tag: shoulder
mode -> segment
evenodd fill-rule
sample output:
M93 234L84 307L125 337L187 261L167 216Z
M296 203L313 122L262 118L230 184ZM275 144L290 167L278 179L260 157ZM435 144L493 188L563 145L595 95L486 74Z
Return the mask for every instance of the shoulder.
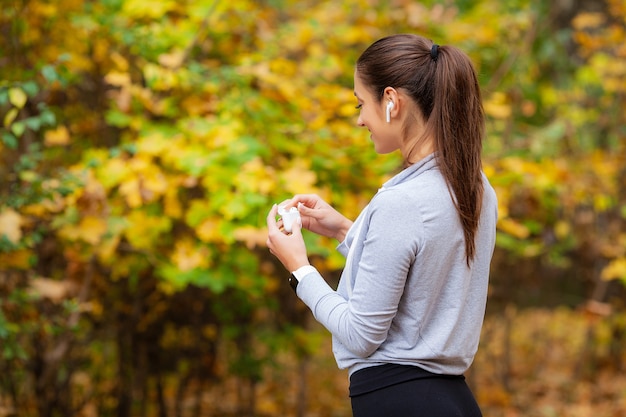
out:
M370 220L390 219L401 220L403 224L412 223L418 223L429 222L435 219L448 219L454 212L454 203L445 182L437 174L433 175L428 174L420 177L381 191L370 201Z
M394 213L406 213L408 209L414 209L416 206L417 200L412 192L404 187L398 186L392 188L379 191L370 202L370 211L373 213L377 212Z
M445 180L438 169L432 169L406 181L379 192L372 201L375 206L388 205L393 204L399 207L405 208L412 207L420 207L427 208L433 206L444 206L447 208L449 204L453 204L449 190Z
M498 202L497 195L494 189L485 175L483 173L483 182L484 186L483 199L483 212L489 215L494 215L497 219L498 211Z

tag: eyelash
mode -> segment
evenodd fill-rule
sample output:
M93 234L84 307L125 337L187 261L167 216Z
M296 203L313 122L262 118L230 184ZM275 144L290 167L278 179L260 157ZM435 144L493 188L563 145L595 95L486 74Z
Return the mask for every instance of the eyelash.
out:
M358 104L355 108L355 109L360 110L362 108L362 104Z

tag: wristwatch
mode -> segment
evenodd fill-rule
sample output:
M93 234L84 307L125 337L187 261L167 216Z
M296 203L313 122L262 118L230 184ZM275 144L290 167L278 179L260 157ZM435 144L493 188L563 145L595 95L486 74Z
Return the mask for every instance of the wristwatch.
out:
M307 275L312 272L316 271L315 267L311 265L304 265L291 273L288 281L291 287L295 292L299 282Z
M296 289L298 285L299 281L295 275L293 274L295 273L291 273L288 281L292 289L296 292Z

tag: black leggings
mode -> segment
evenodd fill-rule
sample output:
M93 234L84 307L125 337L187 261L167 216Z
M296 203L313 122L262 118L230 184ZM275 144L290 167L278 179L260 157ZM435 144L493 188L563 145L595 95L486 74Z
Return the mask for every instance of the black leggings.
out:
M351 397L353 417L483 417L480 409L472 393L463 378L432 377L428 378L411 380L393 385L367 393Z

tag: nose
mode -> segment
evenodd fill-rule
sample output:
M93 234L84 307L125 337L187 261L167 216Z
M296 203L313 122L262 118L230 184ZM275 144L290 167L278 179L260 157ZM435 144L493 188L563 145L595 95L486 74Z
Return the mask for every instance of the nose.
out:
M357 126L362 127L366 126L365 125L362 120L361 116L359 115L358 119L357 120Z

